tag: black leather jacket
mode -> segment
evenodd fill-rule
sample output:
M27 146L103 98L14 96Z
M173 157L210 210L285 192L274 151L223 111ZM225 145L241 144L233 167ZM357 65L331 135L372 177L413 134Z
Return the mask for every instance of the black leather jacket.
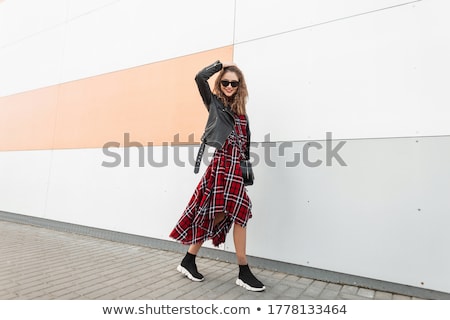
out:
M225 106L211 90L208 81L210 77L221 70L223 66L220 61L217 61L203 69L196 75L195 79L201 96L209 114L205 130L201 138L202 144L197 157L195 173L198 169L204 148L204 144L220 149L224 146L226 140L233 130L235 125L233 112L229 106ZM250 141L250 134L249 125L247 125L247 139L246 158L249 159Z
M208 120L203 134L201 140L206 144L214 147L218 149L222 148L227 138L234 128L234 117L230 108L226 106L219 100L217 96L212 93L207 80L214 74L218 72L222 69L222 62L217 61L211 65L204 68L196 75L195 79L201 96L206 107L209 112Z

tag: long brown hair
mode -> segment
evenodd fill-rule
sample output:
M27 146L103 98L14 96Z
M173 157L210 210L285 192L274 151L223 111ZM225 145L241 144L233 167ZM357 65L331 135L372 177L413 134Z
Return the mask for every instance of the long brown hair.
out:
M213 91L224 104L230 106L233 112L239 115L246 115L246 103L248 98L248 94L247 87L244 76L241 70L236 66L229 66L224 68L223 68L216 78L214 87ZM239 85L237 91L233 96L229 98L225 95L223 93L220 86L221 86L220 82L223 76L227 72L234 72L237 76L239 81Z

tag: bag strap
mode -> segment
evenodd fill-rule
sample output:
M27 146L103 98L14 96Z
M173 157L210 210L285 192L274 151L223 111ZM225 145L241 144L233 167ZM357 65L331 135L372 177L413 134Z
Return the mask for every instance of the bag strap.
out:
M194 172L196 175L199 171L200 166L202 158L205 148L205 142L202 142L200 146L199 151L198 151L196 160L195 165Z
M246 129L247 135L247 148L245 153L245 155L242 150L242 146L241 141L239 136L237 136L237 138L241 154L243 154L244 154L245 159L246 160L250 160L250 134L248 117L249 116L245 115L247 123ZM240 125L238 127L241 134L242 134L241 128Z
M250 127L249 123L249 119L246 113L245 117L246 115L247 124L246 128L247 134L247 145L246 156L249 161L250 159L250 154L251 136Z

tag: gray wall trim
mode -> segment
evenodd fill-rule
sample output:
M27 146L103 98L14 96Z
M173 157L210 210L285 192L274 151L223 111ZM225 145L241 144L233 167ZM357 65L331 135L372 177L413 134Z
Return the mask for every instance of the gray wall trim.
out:
M257 267L269 270L282 272L313 279L329 282L362 287L370 289L384 291L426 299L437 300L450 300L450 294L447 293L394 283L352 275L293 264L284 262L249 256L248 259L250 264ZM0 220L16 223L20 223L65 232L94 237L106 240L129 244L182 253L186 251L187 247L174 241L170 241L113 231L41 218L0 211ZM235 262L235 253L203 247L198 256L229 262Z

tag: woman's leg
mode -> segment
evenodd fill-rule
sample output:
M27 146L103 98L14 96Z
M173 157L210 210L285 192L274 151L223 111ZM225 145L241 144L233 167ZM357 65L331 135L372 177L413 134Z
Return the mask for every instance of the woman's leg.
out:
M198 243L192 244L190 245L186 254L181 263L177 268L177 270L185 275L190 279L194 281L202 281L204 278L202 274L198 272L196 264L195 259L203 243L202 241ZM214 221L214 225L216 225L225 219L225 214L223 212L216 214Z
M265 286L253 275L249 267L247 262L246 251L246 228L243 227L235 223L233 232L237 261L239 265L239 275L236 284L242 286L248 290L253 291L261 291L265 290Z
M233 232L235 248L236 253L237 261L239 265L246 265L247 263L246 250L246 228L243 227L237 224L234 224L234 228Z
M191 244L188 249L188 252L193 255L197 255L197 254L201 247L203 243L201 242L202 243Z

